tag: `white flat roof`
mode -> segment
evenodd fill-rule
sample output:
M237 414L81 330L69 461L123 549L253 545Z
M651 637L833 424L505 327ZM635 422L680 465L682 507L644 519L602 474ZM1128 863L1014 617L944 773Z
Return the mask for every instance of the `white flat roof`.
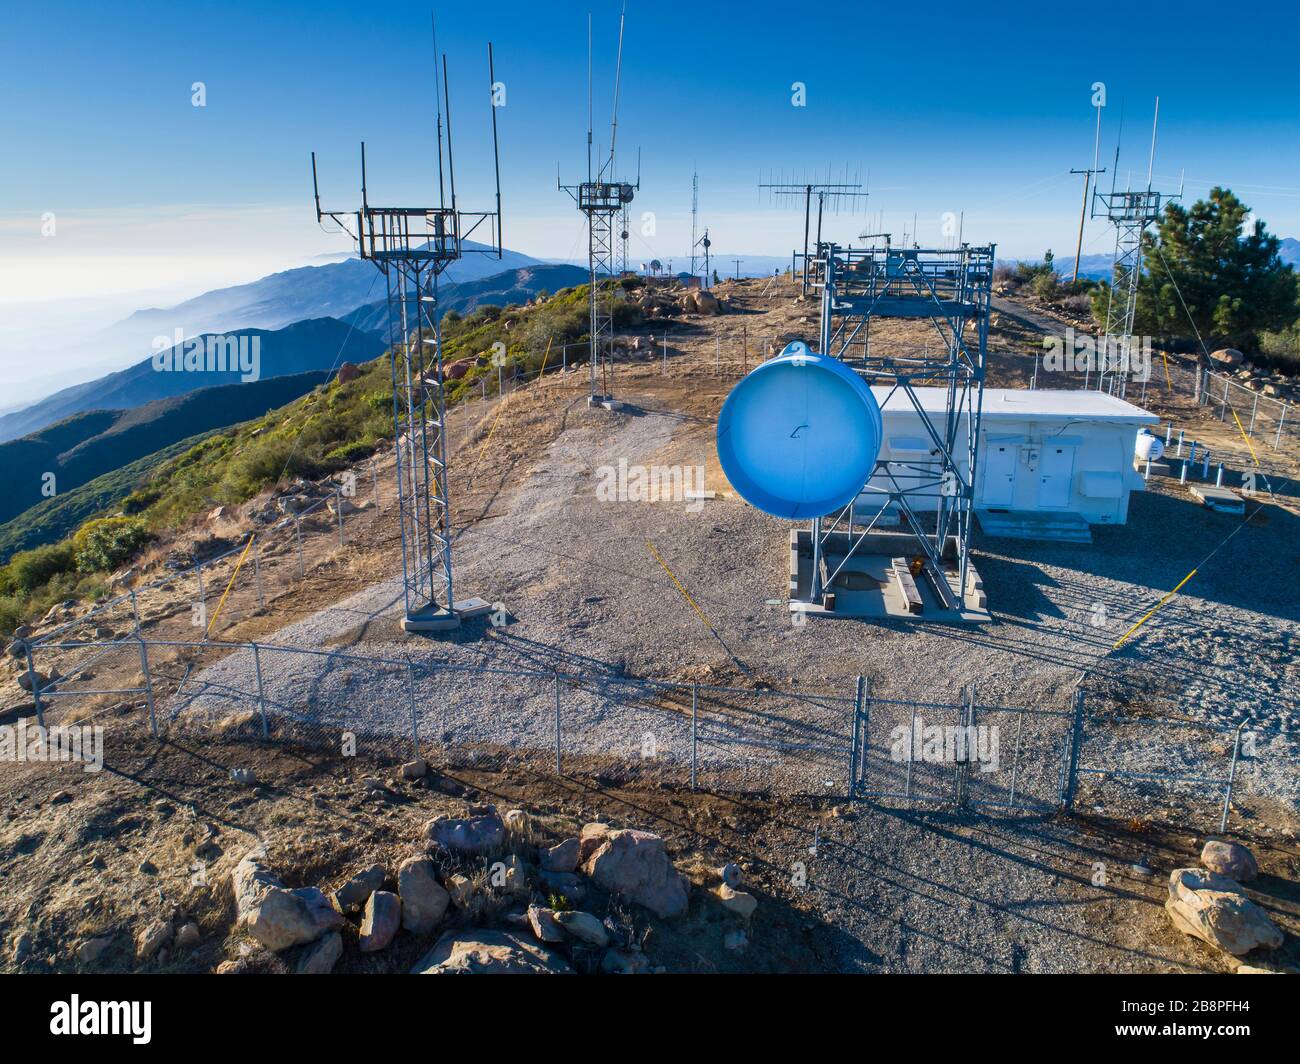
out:
M1159 423L1157 416L1122 399L1094 390L1005 389L984 388L982 419L993 421L1056 420L1079 420L1142 424ZM873 386L872 390L885 413L916 413L912 403L903 391L885 386ZM927 414L943 414L947 408L947 389L935 387L919 387L913 389L922 408Z

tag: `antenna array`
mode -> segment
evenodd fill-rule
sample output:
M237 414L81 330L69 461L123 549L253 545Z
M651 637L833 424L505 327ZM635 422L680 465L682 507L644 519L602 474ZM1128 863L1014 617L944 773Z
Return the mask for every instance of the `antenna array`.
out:
M484 612L491 606L479 598L458 602L453 598L452 535L447 476L445 379L441 348L441 315L438 309L438 278L449 265L470 253L501 257L501 198L495 103L491 106L496 180L496 210L467 212L458 207L451 123L447 56L441 55L441 87L435 71L436 123L439 198L437 207L383 207L371 205L368 197L365 144L361 148L361 206L354 211L325 210L321 205L315 151L311 155L314 200L318 225L328 218L354 241L361 258L373 263L385 279L393 405L396 473L402 548L405 615L402 624L405 631L432 631L456 627L463 616ZM488 45L489 93L495 84L492 44ZM483 243L471 246L470 237L479 232ZM446 122L444 158L444 106Z

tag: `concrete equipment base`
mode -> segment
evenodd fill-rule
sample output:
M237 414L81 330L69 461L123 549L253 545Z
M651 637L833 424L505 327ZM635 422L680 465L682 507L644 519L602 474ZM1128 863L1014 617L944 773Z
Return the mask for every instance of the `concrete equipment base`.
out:
M903 569L920 550L913 535L873 531L854 553L819 602L810 600L812 577L812 544L809 529L796 529L790 533L790 611L809 615L930 621L957 623L980 623L991 620L982 579L972 564L968 567L965 594L959 593L956 561L946 550L942 573L937 573L928 564L912 579L900 578L895 560L901 560ZM823 562L823 579L837 571L850 543L846 533L831 534ZM962 604L956 608L944 606L935 583L942 578L952 599Z
M446 631L458 628L462 620L484 615L492 610L492 604L481 598L472 598L455 602L451 609L435 604L408 614L401 621L402 631L416 633Z

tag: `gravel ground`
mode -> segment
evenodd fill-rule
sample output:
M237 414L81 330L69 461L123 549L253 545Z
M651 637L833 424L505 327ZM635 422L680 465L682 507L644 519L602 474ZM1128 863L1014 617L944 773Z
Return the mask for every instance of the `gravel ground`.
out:
M589 412L580 401L556 398L552 439L529 456L531 465L491 492L483 517L461 529L456 542L458 595L481 595L508 611L509 624L470 623L454 634L415 641L396 635L398 584L390 580L277 632L270 642L309 648L337 648L417 663L417 715L422 739L450 744L473 742L546 749L554 744L554 685L504 671L519 668L591 677L590 683L562 688L564 749L638 763L647 749L672 762L689 757L689 720L680 709L628 694L625 677L771 688L835 701L754 696L742 714L703 713L700 757L742 768L741 779L821 793L843 787L847 770L849 711L856 675L866 675L873 697L955 704L963 687L974 684L983 705L1066 712L1082 678L1090 713L1183 719L1204 726L1189 743L1187 730L1149 723L1141 729L1089 726L1082 763L1143 771L1163 763L1214 780L1227 773L1220 730L1250 719L1264 755L1242 765L1242 785L1293 803L1300 797L1294 734L1297 723L1295 567L1256 577L1260 557L1295 558L1297 518L1273 506L1224 543L1242 520L1210 513L1166 489L1133 496L1129 526L1096 529L1093 545L990 540L979 544L976 563L988 587L994 623L976 626L818 618L797 625L784 604L788 527L733 498L719 497L701 507L681 502L599 502L595 493L601 466L671 464L706 467L710 488L727 491L716 466L709 419L668 412L651 371L624 373L626 413ZM404 669L376 673L336 661L268 653L261 664L274 706L310 715L323 727L410 734L410 705ZM978 778L994 798L1007 798L1015 771L1022 796L1052 800L1063 747L1060 719L983 714L1002 729L1000 773ZM252 691L248 655L238 655L191 679L187 698L210 709L221 696L204 685ZM1125 647L1113 653L1113 641L1217 545L1218 551L1185 589ZM873 759L888 771L888 733L876 716L870 736ZM650 543L713 626L707 628L648 548ZM489 666L502 671L491 676L426 666ZM932 775L936 797L949 783L937 766L916 766ZM775 757L773 742L795 748ZM1017 726L1022 750L1012 757Z

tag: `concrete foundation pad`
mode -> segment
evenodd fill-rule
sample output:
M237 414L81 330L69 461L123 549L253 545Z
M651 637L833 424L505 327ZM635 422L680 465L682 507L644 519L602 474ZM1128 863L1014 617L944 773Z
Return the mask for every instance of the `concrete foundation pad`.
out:
M437 605L433 605L407 615L401 620L401 627L404 632L421 633L454 630L465 620L485 615L493 609L493 605L483 598L471 598L456 601L450 609Z

